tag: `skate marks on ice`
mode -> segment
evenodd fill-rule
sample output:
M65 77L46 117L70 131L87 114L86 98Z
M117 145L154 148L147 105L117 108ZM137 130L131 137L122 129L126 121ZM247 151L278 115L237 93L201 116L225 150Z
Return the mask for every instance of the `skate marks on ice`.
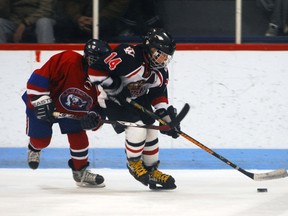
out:
M135 180L126 169L93 169L93 171L104 176L106 187L102 188L81 188L77 187L73 180L71 171L68 169L41 169L37 170L19 169L1 169L0 188L0 215L11 216L57 215L81 216L94 214L101 215L158 215L179 216L186 215L209 216L213 215L236 216L248 215L251 216L280 216L288 215L288 195L287 178L280 179L262 182L256 182L240 174L234 170L162 170L171 175L176 179L177 188L175 190L163 191L152 191ZM257 192L257 188L267 188L269 192L261 193Z

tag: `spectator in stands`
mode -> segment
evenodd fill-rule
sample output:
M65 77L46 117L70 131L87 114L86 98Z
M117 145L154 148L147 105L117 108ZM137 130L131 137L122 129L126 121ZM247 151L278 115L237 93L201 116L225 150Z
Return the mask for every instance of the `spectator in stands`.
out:
M265 34L265 36L277 36L281 35L286 34L288 33L288 28L287 24L288 18L288 0L258 0L258 4L267 12L268 12L270 16L269 21L269 25L267 30Z
M139 36L143 35L149 30L147 29L156 28L162 28L163 26L162 22L161 22L159 17L156 12L155 0L138 0L136 1L130 1L129 7L126 14L122 17L120 18L122 23L122 31L119 35L126 36L130 36L134 35Z
M56 20L57 20L55 28L56 42L67 43L81 43L86 41L90 38L92 38L93 9L93 0L58 0L57 5L57 16Z
M129 6L130 2L134 2L136 0L100 0L99 5L99 38L106 41L113 42L113 41L119 34L120 17L125 16L123 15L130 12L133 13L133 11L129 11Z
M0 43L15 42L15 43L24 42L52 43L54 43L54 33L53 26L55 25L55 21L53 18L54 12L55 0L0 0Z
M93 37L93 0L58 0L58 12L56 28L57 40L61 42L83 42L92 37ZM123 15L128 7L129 0L99 0L99 38L103 40L111 42L113 37L117 36L117 23L119 23L119 17Z

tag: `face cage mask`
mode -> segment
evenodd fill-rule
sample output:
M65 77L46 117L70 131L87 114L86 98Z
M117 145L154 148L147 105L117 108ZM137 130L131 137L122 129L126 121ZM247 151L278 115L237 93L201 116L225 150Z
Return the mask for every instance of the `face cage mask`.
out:
M150 54L151 56L149 57L150 61L150 64L151 68L160 69L166 67L168 65L172 58L172 56L165 53L160 50L156 50L152 55L151 51ZM167 59L161 62L158 62L157 60L162 57L163 58L162 56L166 56L167 58Z
M93 55L89 55L86 57L88 65L90 66L96 62L99 58L100 57L91 56Z

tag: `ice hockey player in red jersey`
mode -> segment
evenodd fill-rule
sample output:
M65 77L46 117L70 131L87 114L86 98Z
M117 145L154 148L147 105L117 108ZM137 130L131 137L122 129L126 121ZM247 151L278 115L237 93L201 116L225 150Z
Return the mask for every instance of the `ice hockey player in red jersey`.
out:
M99 106L97 99L98 92L95 85L91 84L87 72L89 66L97 61L98 59L111 51L109 45L103 41L94 39L90 39L86 44L84 48L84 56L71 50L64 51L51 57L41 68L34 71L27 82L27 90L22 97L26 105L26 111L27 119L26 132L29 137L28 154L28 165L33 169L37 169L40 161L40 154L42 149L47 147L50 143L52 135L52 127L54 123L58 123L62 134L67 134L70 150L71 159L67 163L72 170L73 177L77 185L82 186L104 186L104 180L103 176L91 172L86 168L89 166L88 155L88 149L89 143L86 130L97 130L101 125L97 119L106 117ZM53 114L54 111L72 114L80 118L80 120L68 119L56 119Z
M100 106L105 108L107 116L110 120L118 120L148 124L153 124L154 120L146 114L137 109L125 101L127 97L132 99L146 108L151 111L155 111L156 114L167 122L176 117L176 110L173 106L169 106L167 90L168 78L168 72L167 65L173 56L176 46L174 39L165 29L153 28L144 37L143 44L133 45L125 44L121 44L112 51L110 55L90 67L88 72L91 82L98 85L101 92L98 98ZM158 131L150 129L130 127L123 128L117 126L113 128L118 133L125 131L125 150L127 158L127 168L134 178L152 189L175 189L176 187L174 178L170 175L163 173L158 169L159 161L159 154ZM174 138L179 136L176 130L180 129L180 124L176 127L169 131L162 132Z

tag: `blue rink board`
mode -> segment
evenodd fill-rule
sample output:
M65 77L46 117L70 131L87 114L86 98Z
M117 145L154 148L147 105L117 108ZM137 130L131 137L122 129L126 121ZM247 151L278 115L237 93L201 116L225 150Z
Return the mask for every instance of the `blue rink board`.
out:
M214 149L215 152L222 156L244 169L254 169L265 170L282 168L287 169L288 167L288 149ZM219 159L212 155L201 149L160 149L160 153L161 169L231 169L231 167ZM124 169L126 168L126 162L124 149L118 148L91 148L89 151L90 168L101 168ZM39 168L68 168L67 162L70 158L70 152L68 148L45 148L41 154L41 160ZM0 148L0 168L28 168L27 161L27 148Z

